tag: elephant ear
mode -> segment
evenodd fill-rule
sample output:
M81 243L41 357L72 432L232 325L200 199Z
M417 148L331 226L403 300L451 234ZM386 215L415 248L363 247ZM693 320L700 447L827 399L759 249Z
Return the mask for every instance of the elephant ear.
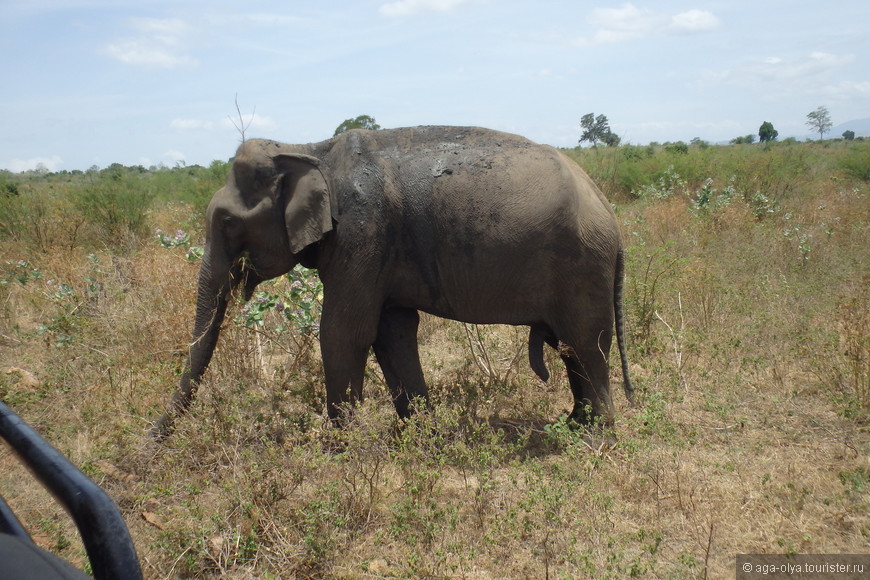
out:
M297 254L307 246L321 240L326 233L332 230L332 211L329 188L318 166L319 162L316 158L301 154L282 154L274 158L275 165L281 175L281 193L284 197L284 216L291 252Z

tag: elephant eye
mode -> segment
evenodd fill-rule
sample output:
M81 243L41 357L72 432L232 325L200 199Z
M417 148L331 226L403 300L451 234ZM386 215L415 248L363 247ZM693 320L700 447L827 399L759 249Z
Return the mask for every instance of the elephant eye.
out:
M223 208L216 216L218 222L221 226L225 227L229 226L238 221L238 218Z
M242 220L237 216L223 209L220 213L215 216L215 220L217 228L228 236L234 236L240 234L243 228Z

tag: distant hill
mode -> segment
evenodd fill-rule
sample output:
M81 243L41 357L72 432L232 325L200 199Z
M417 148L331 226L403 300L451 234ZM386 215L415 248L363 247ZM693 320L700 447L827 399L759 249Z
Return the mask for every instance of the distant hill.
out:
M870 136L870 118L865 118L841 123L833 127L828 135L829 138L840 138L844 132L848 130L854 131L856 136Z

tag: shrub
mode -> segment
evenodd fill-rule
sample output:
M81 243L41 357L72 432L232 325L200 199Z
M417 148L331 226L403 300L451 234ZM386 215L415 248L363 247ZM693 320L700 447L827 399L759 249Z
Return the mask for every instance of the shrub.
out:
M865 181L870 181L870 147L863 145L852 146L841 160L839 165L844 172L853 178Z
M642 199L660 200L668 198L676 194L684 194L687 190L687 183L674 169L674 165L669 165L662 176L654 183L646 185L631 193L636 197Z
M713 187L714 179L708 178L700 188L695 193L690 201L692 209L695 211L696 215L711 213L718 209L730 204L736 193L734 186L731 183L723 188L718 190Z
M664 147L666 152L685 155L689 153L689 148L687 144L679 140L678 142L666 144Z
M120 246L119 242L126 242L144 235L148 229L146 219L154 197L153 191L149 189L144 181L136 177L127 176L119 172L112 172L109 178L91 181L73 194L73 204L76 211L89 222L95 241L111 246Z

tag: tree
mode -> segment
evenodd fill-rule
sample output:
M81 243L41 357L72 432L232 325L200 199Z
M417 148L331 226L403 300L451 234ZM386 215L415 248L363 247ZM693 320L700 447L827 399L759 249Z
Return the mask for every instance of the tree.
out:
M731 140L730 143L735 145L744 144L751 144L755 142L755 134L748 134L748 135L737 137Z
M377 130L382 128L377 124L374 118L368 115L360 115L353 119L348 119L341 123L336 129L334 135L335 136L339 135L339 134L352 129L362 129Z
M845 140L850 141L854 140L855 136L855 132L851 130L847 130L843 132L842 136Z
M778 136L778 131L775 130L771 122L766 121L760 126L758 134L760 142L764 143L767 142L771 142L776 140Z
M602 139L606 146L611 147L616 147L620 145L621 139L618 135L609 131Z
M689 147L684 141L678 141L673 143L665 143L664 150L670 153L686 155L689 151Z
M828 109L824 106L819 106L818 108L807 115L807 120L806 124L812 129L820 134L820 140L823 139L824 134L828 132L833 126Z
M582 116L580 125L583 130L579 143L586 141L590 142L593 147L596 146L599 141L604 143L608 146L617 146L620 142L620 138L611 131L607 117L604 115L595 116L593 112Z

